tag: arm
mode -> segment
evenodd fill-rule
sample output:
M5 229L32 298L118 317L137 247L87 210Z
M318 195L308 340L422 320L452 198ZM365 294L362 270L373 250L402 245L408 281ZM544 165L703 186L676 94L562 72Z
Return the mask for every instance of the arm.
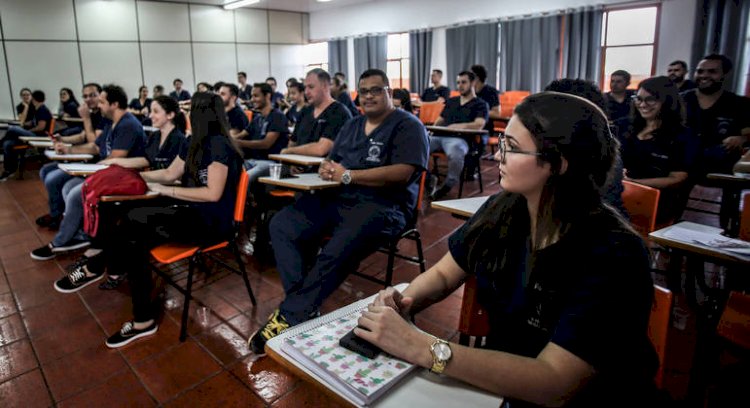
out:
M490 109L489 112L489 119L492 120L500 120L502 119L500 115L500 105L496 105L496 106Z
M726 137L722 142L726 149L742 149L744 144L750 141L750 128L744 128L740 130L740 135Z
M631 179L627 177L624 178L625 180L632 181L651 187L659 189L671 188L679 186L682 183L688 178L688 173L684 171L678 171L674 172L670 172L667 177L650 178L640 179Z
M317 142L309 143L302 145L289 147L282 150L282 154L296 154L320 157L323 157L327 155L333 147L334 143L331 139L321 137Z
M148 160L144 157L135 157L131 158L119 157L111 157L101 161L100 160L100 164L115 164L127 168L139 169L140 168L145 168L149 166Z
M405 185L414 173L416 167L409 164L394 164L368 169L354 170L350 170L352 184L373 187L379 187L395 185ZM343 174L346 170L341 164L332 161L326 160L321 163L318 172L321 178L325 180L340 181Z
M445 120L441 115L434 123L433 125L436 126L444 126Z
M37 125L30 129L29 130L34 133L43 132L47 129L48 121L44 120L37 121Z
M22 126L26 123L26 118L28 114L29 106L29 104L23 103L24 108L23 109L21 113L19 115L18 119Z
M73 135L67 136L59 136L59 140L64 143L69 143L74 145L81 144L86 142L85 132L81 132L81 133Z
M460 129L470 129L479 130L484 128L486 122L484 118L478 116L473 122L459 123L455 123L448 126L449 128Z
M214 161L208 167L208 179L207 186L201 187L184 187L164 186L160 184L154 184L150 185L151 189L162 194L182 200L194 202L217 202L222 196L227 179L228 167L224 164Z
M271 148L281 134L278 132L267 132L265 137L260 140L237 140L237 145L242 148L245 148L259 150L266 150Z
M87 141L91 143L95 141L98 136L99 131L95 129L92 123L91 118L90 112L87 106L85 104L80 106L78 110L80 115L83 120L84 133Z
M183 175L185 162L177 155L168 168L164 169L142 172L140 173L142 177L146 182L157 183L172 183L177 180Z

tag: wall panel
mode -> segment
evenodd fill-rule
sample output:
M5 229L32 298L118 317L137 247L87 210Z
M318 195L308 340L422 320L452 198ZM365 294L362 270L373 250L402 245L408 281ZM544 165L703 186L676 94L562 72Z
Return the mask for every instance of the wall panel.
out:
M138 12L140 36L141 41L190 41L190 33L188 7L187 4L165 3L161 3L146 1L138 1Z
M262 82L268 77L270 72L269 65L269 45L265 44L238 44L238 55L239 65L238 69L247 73L249 83Z
M84 41L138 41L138 36L136 19L135 4L134 0L75 0L79 40Z
M141 72L141 62L137 43L81 43L81 51L82 67L85 82L97 82L101 84L113 83L123 87L130 99L134 98L138 89L143 83Z
M76 40L74 20L73 2L69 0L62 1L58 0L2 0L0 4L0 14L2 18L4 37L6 39L39 40Z
M226 81L224 82L236 81L236 61L235 44L216 44L194 43L193 46L195 73L196 80L199 82L205 82L214 83L218 81Z
M232 42L235 41L234 17L232 12L219 7L196 5L190 5L190 16L192 35L192 41Z
M266 10L246 9L237 9L235 13L236 37L238 42L268 43L268 32L268 15Z
M302 15L297 13L274 11L269 11L269 34L271 43L292 44L303 44L302 23Z
M193 92L195 88L195 84L193 80L193 72L190 43L142 43L142 51L144 78L145 83L152 90L154 85L162 85L167 90L171 91L172 87L172 83L175 78L180 78L183 82L183 87Z

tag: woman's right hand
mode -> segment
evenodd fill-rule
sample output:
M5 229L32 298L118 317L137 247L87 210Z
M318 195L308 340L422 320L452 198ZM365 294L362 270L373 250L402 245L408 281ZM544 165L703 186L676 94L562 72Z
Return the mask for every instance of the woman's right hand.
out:
M413 298L409 297L405 297L397 290L392 287L389 287L380 291L373 302L373 305L378 306L386 306L392 308L402 316L407 319L409 318L409 314L413 303Z

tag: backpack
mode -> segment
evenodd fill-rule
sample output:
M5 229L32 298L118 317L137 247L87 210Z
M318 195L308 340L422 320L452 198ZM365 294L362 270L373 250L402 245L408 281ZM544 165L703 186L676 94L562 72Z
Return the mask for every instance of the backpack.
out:
M145 194L148 189L147 185L137 170L124 168L118 165L110 165L110 166L91 175L84 182L82 188L82 193L84 216L83 228L85 233L92 237L96 236L98 229L99 219L98 206L100 197L110 195L134 195Z

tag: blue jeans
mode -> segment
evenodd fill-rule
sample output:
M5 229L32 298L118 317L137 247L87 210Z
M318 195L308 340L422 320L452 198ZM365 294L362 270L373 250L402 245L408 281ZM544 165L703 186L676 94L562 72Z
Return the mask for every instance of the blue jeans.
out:
M65 202L63 192L63 188L67 182L74 178L74 177L60 170L57 163L47 163L40 170L40 178L43 182L47 191L48 197L49 212L50 216L55 217L61 216L65 208Z
M468 144L463 138L436 136L429 136L430 146L430 154L439 151L443 151L448 156L448 171L443 185L451 187L458 183L463 169L465 157L469 150Z
M258 178L262 177L269 176L270 172L270 165L276 162L267 160L261 160L249 159L245 161L245 168L251 167L247 171L249 178L249 185L253 186L253 184Z
M64 184L62 192L65 199L65 215L60 225L60 229L53 239L52 244L55 246L63 246L73 239L89 239L82 231L83 219L83 206L81 190L84 179L76 176Z
M35 136L35 133L17 126L11 126L7 131L3 140L4 168L4 172L13 173L18 169L18 153L14 151L14 147L20 144L19 139L20 136Z

